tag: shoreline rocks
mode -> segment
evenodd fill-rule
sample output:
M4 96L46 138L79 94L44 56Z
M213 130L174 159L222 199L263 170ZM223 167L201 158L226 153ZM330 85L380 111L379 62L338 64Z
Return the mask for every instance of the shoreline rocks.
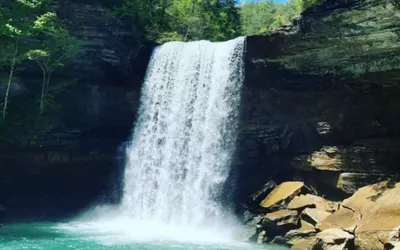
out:
M252 238L259 243L279 243L291 246L291 249L328 250L360 250L395 249L400 246L400 198L400 184L393 181L385 181L360 188L350 197L344 200L340 204L318 196L310 194L310 190L301 182L283 182L270 192L258 207L265 206L269 210L263 215L258 215L258 222L253 223L255 234Z

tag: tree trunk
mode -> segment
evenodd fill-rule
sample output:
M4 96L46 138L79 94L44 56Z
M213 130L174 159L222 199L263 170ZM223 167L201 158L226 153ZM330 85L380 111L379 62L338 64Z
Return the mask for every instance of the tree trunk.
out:
M46 83L45 92L45 96L47 96L49 88L50 78L51 80L51 75L53 71L51 70L47 72Z
M45 70L42 70L43 72L42 90L41 94L40 105L40 114L42 114L44 110L44 100L46 89L46 81L47 83L46 79L47 73Z
M3 121L6 117L7 109L8 105L8 101L10 89L12 84L12 80L14 73L15 68L16 60L18 54L19 44L19 40L17 37L15 44L15 50L12 61L9 76L7 87L4 100L3 114L2 115Z

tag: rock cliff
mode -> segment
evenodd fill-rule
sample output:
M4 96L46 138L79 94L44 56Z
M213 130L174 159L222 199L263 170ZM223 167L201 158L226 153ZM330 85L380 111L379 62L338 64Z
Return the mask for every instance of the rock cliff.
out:
M282 180L293 177L306 181L318 188L344 196L364 185L373 183L399 172L398 163L400 159L399 151L400 113L400 87L399 83L400 71L400 13L398 1L389 0L327 0L323 4L307 9L298 20L289 25L259 36L248 37L246 47L246 80L244 93L240 148L237 162L240 179L239 183L241 192L249 192L255 188L259 188L271 177Z
M135 119L139 101L141 85L153 46L152 42L139 42L133 29L111 14L107 8L98 5L69 0L70 1L54 1L54 9L73 35L82 42L82 51L77 58L61 70L54 72L51 83L55 91L54 111L47 116L51 132L41 135L32 142L22 143L19 137L27 137L23 134L11 139L11 145L0 145L0 202L4 207L0 219L20 219L31 216L36 219L56 218L71 215L95 201L118 202L119 194L118 180L122 175L123 144L129 137ZM30 99L41 81L41 73L35 64L27 63L19 77L15 80L11 93L13 103L17 103L21 100ZM35 125L24 120L18 127L18 131L22 133ZM0 88L0 94L5 89ZM17 105L11 104L11 109Z
M262 35L247 37L245 58L246 76L243 92L242 113L237 154L235 159L236 201L240 202L272 178L279 182L295 178L305 181L307 185L328 193L346 197L362 186L398 175L400 158L400 48L399 3L394 0L326 0L323 4L306 10L301 17L292 24ZM47 217L69 214L101 197L110 196L110 191L120 189L111 185L122 175L120 146L129 136L137 112L141 84L153 44L140 44L130 27L108 13L103 7L67 1L56 1L55 9L65 21L72 33L83 41L83 56L74 61L70 67L59 73L56 77L78 78L78 82L59 95L57 100L61 107L54 117L56 126L51 133L42 138L34 147L5 149L0 152L1 171L8 174L0 175L0 204L4 205L9 216L27 215L17 209L29 207L32 215ZM35 77L35 69L28 67L27 73L16 86L20 89L29 88L26 78ZM118 200L118 194L110 200Z

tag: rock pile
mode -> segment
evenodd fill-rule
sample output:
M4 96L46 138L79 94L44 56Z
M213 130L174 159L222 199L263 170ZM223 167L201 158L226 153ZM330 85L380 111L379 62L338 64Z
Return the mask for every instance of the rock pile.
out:
M247 217L247 224L253 226L253 234L250 239L259 243L281 243L289 246L294 250L357 250L400 249L400 193L400 183L385 181L361 188L350 197L340 202L330 201L322 197L312 194L311 190L302 182L285 182L277 186L257 204L253 204L246 214L253 214L253 218Z

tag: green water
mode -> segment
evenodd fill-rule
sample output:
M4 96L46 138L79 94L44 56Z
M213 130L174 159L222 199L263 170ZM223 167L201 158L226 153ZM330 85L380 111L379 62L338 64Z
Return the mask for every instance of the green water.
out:
M92 235L69 231L61 229L57 224L49 223L31 223L27 224L14 224L0 225L0 250L62 250L66 249L89 250L171 250L259 250L284 250L285 248L278 246L266 245L260 246L240 242L218 243L186 243L159 241L139 242L122 240L116 235Z

